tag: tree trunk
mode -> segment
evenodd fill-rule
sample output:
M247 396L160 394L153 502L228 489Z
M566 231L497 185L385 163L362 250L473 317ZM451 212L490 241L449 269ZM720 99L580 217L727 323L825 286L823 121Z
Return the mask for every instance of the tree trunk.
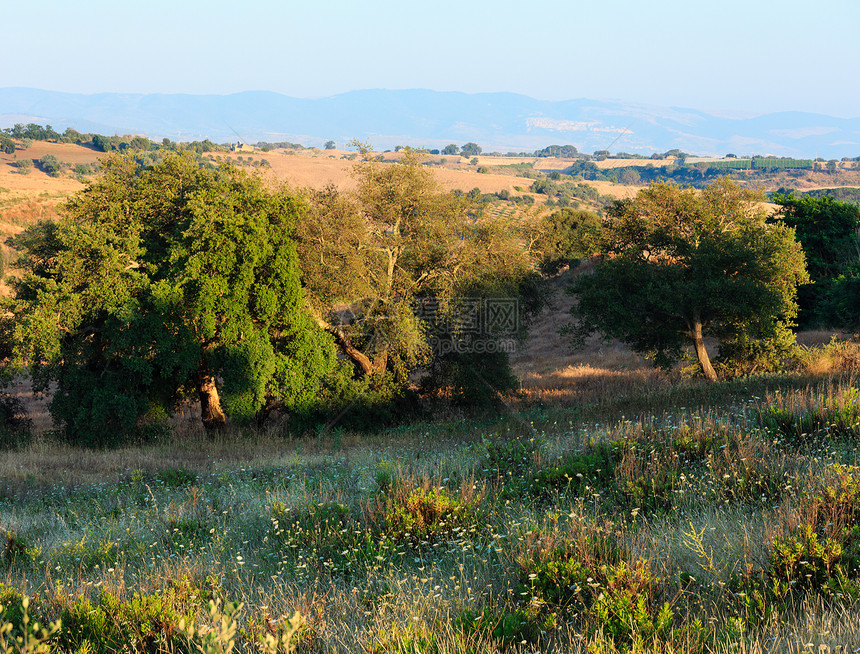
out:
M717 381L717 376L715 371L711 364L710 360L703 341L701 320L696 316L691 326L689 335L693 342L697 357L703 373L706 378L710 381Z
M388 354L387 349L378 356L376 361L372 361L369 357L354 346L352 344L348 336L341 327L330 324L312 312L314 319L321 328L333 335L344 351L362 370L366 375L370 376L385 370L387 366Z
M205 363L203 363L197 373L197 383L198 391L201 407L201 420L204 427L207 431L215 430L223 428L226 423L226 417L221 408L219 397L214 379Z

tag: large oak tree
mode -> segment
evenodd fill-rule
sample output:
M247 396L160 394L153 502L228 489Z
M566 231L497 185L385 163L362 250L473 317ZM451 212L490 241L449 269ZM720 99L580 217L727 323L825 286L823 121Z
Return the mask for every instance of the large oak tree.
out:
M317 327L306 307L292 233L302 202L290 193L269 190L261 180L229 166L216 170L202 168L189 156L170 156L157 166L143 167L130 157L113 157L104 162L104 174L66 204L60 223L40 223L13 240L21 253L22 277L14 283L16 297L10 302L18 363L30 367L36 389L45 390L55 383L51 411L73 441L97 444L111 441L138 428L147 417L163 415L182 397L196 394L201 404L201 420L208 429L223 425L227 414L238 420L248 420L273 403L296 409L312 403L322 377L333 367L335 352L331 338Z
M721 351L739 357L774 350L774 345L793 339L788 329L797 314L796 287L808 280L803 253L792 229L783 224L768 224L761 195L722 179L700 192L663 183L652 184L631 200L617 202L610 210L604 231L602 258L592 274L578 276L571 290L579 299L572 312L576 320L571 330L579 341L595 331L619 339L665 368L678 359L687 345L693 347L704 377L714 381L717 377L703 338L710 335L720 340Z

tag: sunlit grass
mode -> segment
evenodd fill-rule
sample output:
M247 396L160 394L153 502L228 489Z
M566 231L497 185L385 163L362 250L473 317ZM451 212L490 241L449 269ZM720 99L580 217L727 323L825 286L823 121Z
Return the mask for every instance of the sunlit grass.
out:
M181 619L209 625L209 601L238 602L236 644L242 651L261 651L263 637L286 633L296 610L307 620L292 636L300 651L389 652L588 651L600 643L601 651L733 651L740 648L802 652L817 647L860 646L855 609L860 572L854 562L860 539L851 530L860 480L856 439L849 432L798 440L776 432L761 416L772 406L800 414L855 392L852 378L772 377L728 382L717 387L694 384L633 398L625 392L579 407L523 407L499 417L416 424L373 434L332 433L299 437L233 432L211 439L195 432L180 433L174 443L109 451L78 451L43 437L2 455L0 603L13 606L16 593L30 597L29 612L44 625L60 618L79 629L77 639L54 635L54 649L77 651L89 628L109 630L116 638L131 638L128 625L154 624L147 651L169 651ZM758 604L748 599L773 578L774 553L808 526L839 542L842 580L837 593L816 589L767 591Z

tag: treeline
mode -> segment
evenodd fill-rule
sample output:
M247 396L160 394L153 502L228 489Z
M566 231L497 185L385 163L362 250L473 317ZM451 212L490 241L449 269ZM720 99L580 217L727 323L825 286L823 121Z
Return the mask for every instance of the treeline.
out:
M49 125L43 126L31 123L29 124L16 124L12 127L0 130L0 143L5 143L12 139L24 142L31 141L42 141L88 145L101 152L120 151L118 152L132 151L136 152L165 150L170 151L189 150L200 154L219 151L224 152L228 150L229 146L214 143L209 140L176 143L165 137L160 143L141 136L106 136L95 133L82 133L70 127L60 134Z
M842 202L853 204L860 204L860 189L853 187L838 187L840 188L819 189L815 189L807 191L797 191L790 189L781 188L775 193L784 195L789 194L799 197L805 197L822 198L827 197Z

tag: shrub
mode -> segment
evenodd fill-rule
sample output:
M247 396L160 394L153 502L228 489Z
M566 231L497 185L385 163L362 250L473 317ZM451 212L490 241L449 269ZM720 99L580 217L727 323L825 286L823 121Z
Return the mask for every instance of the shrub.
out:
M167 487L176 488L193 485L197 480L197 475L192 472L188 471L181 467L177 468L170 468L158 471L155 478L162 484Z
M62 165L55 155L48 153L43 156L39 161L39 166L43 172L51 176L55 177L59 176Z
M479 522L479 505L483 495L472 480L464 480L458 493L430 482L428 477L417 480L398 479L385 494L378 495L374 504L369 507L369 520L376 530L396 540L416 544L422 544L447 539L476 526Z
M485 607L481 613L467 610L456 619L455 623L464 634L485 636L496 642L504 649L523 642L534 644L539 643L543 634L552 630L557 626L553 615L542 615L532 610L524 609L515 609L511 611L494 611Z
M27 547L27 543L25 539L13 531L7 531L3 543L3 547L2 558L5 563L11 564L25 555Z
M60 600L60 613L63 629L59 632L58 643L63 651L127 651L139 652L164 651L190 652L186 641L180 634L180 625L192 623L191 611L200 600L199 593L187 583L181 583L159 595L144 595L135 593L130 600L124 601L105 589L94 602L83 596L73 601Z
M541 607L544 612L555 610L564 616L579 620L584 630L591 635L601 634L616 646L626 650L628 646L667 636L671 627L673 612L670 603L657 604L661 581L650 572L647 561L640 559L628 561L615 542L620 535L617 531L609 533L592 525L581 526L558 543L549 532L532 533L532 542L517 560L520 569L521 599L532 607Z
M6 392L0 392L0 448L17 447L27 442L31 434L32 422L29 416L24 403L21 399Z

